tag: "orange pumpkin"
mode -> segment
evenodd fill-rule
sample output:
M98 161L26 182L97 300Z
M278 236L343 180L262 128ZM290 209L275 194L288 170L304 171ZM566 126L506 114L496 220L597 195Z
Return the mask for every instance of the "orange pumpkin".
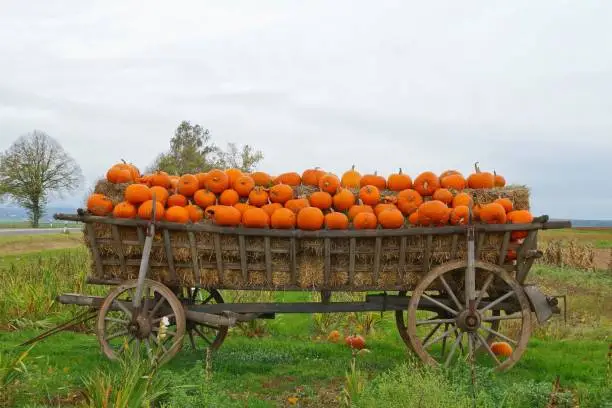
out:
M248 196L248 200L249 204L257 207L261 207L268 203L269 199L268 193L265 189L260 186L258 186L251 190Z
M170 180L170 185L169 190L176 192L177 190L180 178L179 176L169 176Z
M227 174L221 170L217 169L212 169L214 170L209 171L206 181L206 189L216 194L221 193L229 187L229 178Z
M292 199L294 194L293 190L291 186L287 184L277 184L270 188L269 193L270 202L283 204Z
M188 212L191 222L196 223L202 220L204 216L204 211L200 207L196 205L190 204L185 207Z
M468 184L469 188L476 189L489 189L494 187L494 174L487 172L481 172L477 161L475 164L475 172L471 174L468 178Z
M348 219L352 221L355 217L357 215L360 213L365 212L374 214L373 208L371 206L367 205L354 205L349 209L348 214Z
M204 189L206 186L206 182L208 175L207 173L203 172L199 173L198 173L195 175L198 180L198 189Z
M231 188L234 184L236 180L242 176L243 176L243 172L239 169L235 168L231 168L224 171L228 178L228 187Z
M418 215L418 211L415 211L411 213L408 218L408 222L413 225L418 225L418 220L419 216Z
M497 203L490 203L482 206L480 210L479 216L480 220L488 224L506 224L506 213L504 208L501 204Z
M273 212L271 219L271 224L272 228L279 229L294 229L296 222L296 216L295 212L287 208L280 208Z
M458 175L462 176L461 172L460 172L456 170L446 170L440 174L440 179L441 179L448 176L454 175Z
M299 186L301 183L301 177L298 173L294 172L288 172L282 174L277 177L274 181L275 184L286 184L290 186Z
M503 187L506 185L506 181L504 177L503 176L498 174L495 171L493 172L494 176L494 186L497 187Z
M244 214L245 211L252 208L257 208L247 203L237 202L239 203L234 204L234 208L238 209L241 213L242 214Z
M510 223L515 224L528 224L533 222L533 217L531 213L527 210L514 210L507 214L507 219ZM513 240L521 239L527 237L528 233L527 231L514 231L510 234Z
M320 178L319 183L319 187L321 190L333 195L335 194L340 186L340 181L336 175L328 173Z
M341 180L341 185L346 188L359 188L360 186L361 174L355 170L355 165L352 165L352 168L343 174Z
M182 206L172 206L166 210L164 215L165 219L169 222L182 223L187 223L190 219L188 210Z
M347 229L349 224L348 217L344 213L338 212L331 212L326 214L324 218L325 228L332 230Z
M141 204L138 209L138 218L150 220L152 218L153 206L153 200L148 200ZM164 211L164 206L160 201L156 201L155 206L155 220L158 221L163 219L165 210Z
M444 176L440 176L440 183L441 187L449 189L458 190L462 190L466 188L467 182L462 175L457 173L458 174L452 174Z
M251 177L254 181L256 186L268 187L272 185L273 184L273 180L271 176L267 173L259 171L258 172L254 172L250 175Z
M186 197L184 195L178 194L174 194L168 197L166 205L169 207L175 206L179 206L183 207L187 205L188 202Z
M418 211L419 215L418 222L420 225L427 226L433 225L434 226L444 225L448 222L450 215L450 209L443 202L436 200L432 200L423 203L419 206Z
M404 223L404 217L400 210L394 209L385 209L378 214L378 222L383 228L388 229L395 229L403 227Z
M459 193L453 198L452 203L452 207L463 206L471 207L473 204L473 200L471 195L467 193Z
M150 185L153 186L159 186L167 189L171 187L170 177L169 176L166 172L162 171L158 171L151 175L150 180Z
M332 206L333 200L332 196L328 193L323 191L318 191L311 194L309 198L310 202L310 205L318 208L322 210L327 210Z
M379 203L381 198L380 191L374 186L365 186L360 189L359 193L359 197L363 203L367 205L374 206Z
M511 249L507 251L506 260L511 261L516 260L517 258L517 254L516 250Z
M132 204L126 201L118 203L113 210L113 216L117 218L134 218L137 213L136 207Z
M132 204L137 205L152 198L152 194L150 189L147 185L143 184L135 183L127 186L124 193L125 200Z
M309 201L305 198L296 198L298 199L294 199L288 200L285 204L285 208L289 209L295 213L296 214L297 214L303 209L310 206L310 205Z
M458 205L451 210L450 221L451 225L465 225L469 223L469 207L462 205Z
M438 188L434 193L432 197L434 200L438 200L441 201L447 205L451 205L454 197L451 191L447 189L443 188Z
M374 208L374 212L377 217L378 217L381 212L388 209L397 209L396 205L389 203L379 203L381 204L377 204Z
M228 190L223 191L219 197L219 203L220 205L231 206L235 205L239 200L239 196L238 192L232 189L228 189Z
M511 345L506 342L493 342L490 346L492 352L496 355L505 357L509 357L512 355L513 351Z
M404 215L408 216L417 210L423 202L423 197L415 190L411 189L407 189L399 192L397 196L397 207Z
M121 163L112 166L107 172L106 176L108 181L112 183L125 183L134 181L135 179L129 167L125 163Z
M255 183L253 179L249 176L244 175L240 177L233 183L233 187L238 193L242 197L248 197L250 193L253 189L255 187Z
M299 229L306 230L316 230L320 229L323 225L324 221L324 216L322 212L319 208L313 207L306 207L300 211L297 215L297 225Z
M340 339L340 333L338 330L334 330L330 332L328 336L328 341L335 343L337 343Z
M347 336L345 339L346 344L351 348L359 350L365 348L365 340L362 336L358 335L350 335L352 336Z
M367 185L372 185L376 187L380 190L385 190L387 187L387 183L385 178L377 174L376 170L373 174L367 174L362 177L360 183L360 187L363 187Z
M498 198L500 199L496 199L494 202L499 204L503 206L507 214L513 210L513 204L511 200L507 198Z
M208 208L208 207L216 204L217 198L215 194L210 191L205 189L197 190L194 195L193 199L198 206L204 209Z
M440 186L439 178L431 171L427 171L420 174L414 181L413 188L422 196L432 196L433 194Z
M477 204L472 207L473 217L473 219L477 221L481 219L480 218L481 205Z
M275 211L281 208L283 208L282 204L278 203L270 203L260 207L271 217Z
M303 172L301 178L303 185L313 186L318 187L320 178L325 175L325 171L324 171L317 167L313 169L308 169Z
M349 209L355 202L355 197L353 193L349 189L345 188L341 188L333 197L333 206L336 210L340 211L344 211Z
M169 196L169 194L168 190L160 186L154 186L150 188L151 194L151 199L155 198L156 201L161 203L165 206L166 203Z
M242 219L242 215L239 210L231 206L215 205L217 206L212 206L206 209L206 214L214 219L215 224L222 226L238 226Z
M376 215L372 213L368 212L359 212L353 219L353 227L356 229L376 229L378 222Z
M388 178L387 182L387 186L389 190L396 191L400 191L412 188L412 179L408 175L403 173L401 167L398 173L391 174Z
M260 208L251 208L246 210L242 216L242 223L245 227L250 228L265 228L269 226L270 222L270 218L266 212Z

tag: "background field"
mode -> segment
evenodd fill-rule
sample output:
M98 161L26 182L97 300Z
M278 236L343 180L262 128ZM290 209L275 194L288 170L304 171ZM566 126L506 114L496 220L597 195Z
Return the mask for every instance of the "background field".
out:
M171 391L157 401L157 405L177 407L203 407L343 406L345 391L351 391L353 406L430 407L472 407L472 378L468 366L459 365L446 372L426 369L414 360L397 333L392 312L327 315L278 315L276 319L233 328L225 342L206 367L203 351L195 352L186 345L179 355L157 373L155 388ZM58 293L73 292L104 294L104 288L83 285L89 266L88 254L82 245L80 234L55 234L42 236L0 237L0 385L0 406L81 406L86 404L85 395L92 395L92 382L99 384L106 377L110 395L126 387L126 367L104 360L88 325L57 335L35 345L20 365L12 362L25 348L16 346L57 322L75 315L80 309L55 303L54 298ZM598 407L612 406L612 374L608 355L612 337L612 272L605 270L583 270L537 265L532 269L531 280L549 294L567 295L567 323L561 315L535 330L526 353L509 373L495 374L481 367L476 370L476 402L481 407L528 407L565 406ZM612 231L608 230L545 231L541 240L572 239L608 252L612 246ZM327 342L327 333L335 328L343 333L363 332L370 353L356 358L356 371L350 372L351 352L345 345ZM288 301L313 299L313 293L246 293L250 301ZM223 291L226 301L238 296L236 292ZM373 330L365 333L364 322L373 321ZM14 380L6 381L7 373L13 373ZM553 386L558 376L558 386Z

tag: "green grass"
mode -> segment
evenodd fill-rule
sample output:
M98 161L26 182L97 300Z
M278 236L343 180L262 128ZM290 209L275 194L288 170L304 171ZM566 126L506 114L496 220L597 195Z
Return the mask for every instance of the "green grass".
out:
M79 233L59 234L28 234L20 235L0 236L0 264L4 258L8 256L24 254L35 252L38 253L55 249L73 248L83 245L83 235Z
M357 322L349 321L348 315L285 315L259 324L265 331L264 337L247 337L244 330L233 328L223 346L213 357L211 378L207 378L203 353L193 351L187 346L159 372L159 386L173 391L160 398L159 404L168 407L266 407L287 406L291 398L297 398L297 407L339 406L352 355L346 345L327 342L325 333L334 328L349 332L356 330ZM555 378L559 377L561 387L557 406L602 407L612 400L607 354L612 332L612 277L609 273L534 266L530 280L550 293L568 294L568 324L559 316L534 332L527 351L513 369L506 373L495 374L480 366L476 373L476 393L479 407L507 407L546 406ZM0 362L9 361L24 349L16 346L41 332L41 328L70 317L82 309L56 304L53 300L57 294L68 292L103 294L103 288L83 285L90 266L87 251L81 248L2 257L0 270ZM472 387L468 368L460 365L447 372L425 369L413 358L398 335L392 313L387 312L366 339L371 353L357 358L356 368L365 378L364 391L352 400L353 405L359 407L384 406L471 407ZM26 368L16 382L0 390L0 394L10 397L12 406L81 406L86 403L83 395L106 381L118 389L123 386L121 379L126 376L120 364L107 361L100 353L97 341L90 331L61 333L35 345L24 362ZM226 301L244 295L252 301L262 297L279 301L311 300L312 293L278 292L246 293L223 291ZM379 318L380 313L367 316Z
M0 229L14 229L31 228L31 224L27 221L14 221L0 220ZM39 228L56 228L73 227L77 227L80 225L76 222L58 221L55 222L43 222L39 223Z

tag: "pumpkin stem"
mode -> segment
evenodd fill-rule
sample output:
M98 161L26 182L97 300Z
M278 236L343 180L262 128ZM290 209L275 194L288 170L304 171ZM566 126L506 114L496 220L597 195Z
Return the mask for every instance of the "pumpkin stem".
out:
M479 162L475 162L474 166L475 168L476 173L480 173L481 172L479 166L478 167Z
M403 175L402 168L399 168L399 172L400 176L402 173Z

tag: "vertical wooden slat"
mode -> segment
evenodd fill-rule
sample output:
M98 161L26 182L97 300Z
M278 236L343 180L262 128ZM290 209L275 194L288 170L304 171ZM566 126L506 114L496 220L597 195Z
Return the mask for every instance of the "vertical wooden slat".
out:
M246 284L248 281L247 255L246 252L246 240L244 235L239 235L238 238L239 243L240 259L241 270L243 282Z
M506 231L504 234L501 248L500 249L499 257L498 261L498 265L503 265L505 262L506 257L511 236L511 231Z
M426 272L430 270L430 261L432 246L433 239L433 235L427 235L426 241L426 245L424 254L423 259L423 270Z
M402 284L402 277L404 272L406 260L407 239L406 235L400 238L399 260L398 265L398 270L396 280L396 282L398 285Z
M196 282L200 283L201 279L199 267L198 262L196 242L195 235L192 231L188 231L188 237L189 239L193 270L195 277Z
M536 249L537 245L537 234L538 230L532 230L528 232L528 236L525 238L518 251L517 256L517 274L516 278L518 282L522 284L525 281L530 268L535 260L534 258L525 259L527 252L532 249Z
M475 254L475 260L480 260L480 253L483 247L484 247L484 243L486 234L484 231L482 231L478 233L478 238L476 243Z
M177 282L178 279L175 267L172 247L171 243L170 234L169 230L165 229L163 231L164 244L165 252L168 264L168 267L173 281Z
M330 278L331 258L331 242L330 238L325 238L324 241L324 287L327 287Z
M380 262L382 247L382 237L376 237L375 240L374 256L373 273L373 284L377 284L379 278L380 268Z
M86 228L92 252L94 259L96 271L98 276L100 277L104 276L103 271L103 267L98 248L95 233L92 224L86 223Z
M144 227L138 226L136 228L138 240L142 246L143 244L144 246L145 238L143 228Z
M121 271L124 276L127 274L125 258L121 239L118 227L117 225L111 225L111 229L113 238L114 245L118 255L120 264Z
M451 255L450 253L451 260L453 260L457 258L458 243L459 235L460 234L453 234L452 238L451 251Z
M218 280L220 285L223 281L223 268L224 270L222 255L222 250L221 245L220 234L216 233L213 233L213 238L215 250L216 262L217 262Z
M297 271L297 247L296 238L292 237L290 240L290 272L291 280L292 284L297 284L298 280Z
M356 250L356 238L350 238L349 243L349 274L348 283L351 287L354 281L355 268Z
M272 265L271 246L270 237L266 236L267 237L264 237L265 262L266 272L266 278L268 283L272 285Z

